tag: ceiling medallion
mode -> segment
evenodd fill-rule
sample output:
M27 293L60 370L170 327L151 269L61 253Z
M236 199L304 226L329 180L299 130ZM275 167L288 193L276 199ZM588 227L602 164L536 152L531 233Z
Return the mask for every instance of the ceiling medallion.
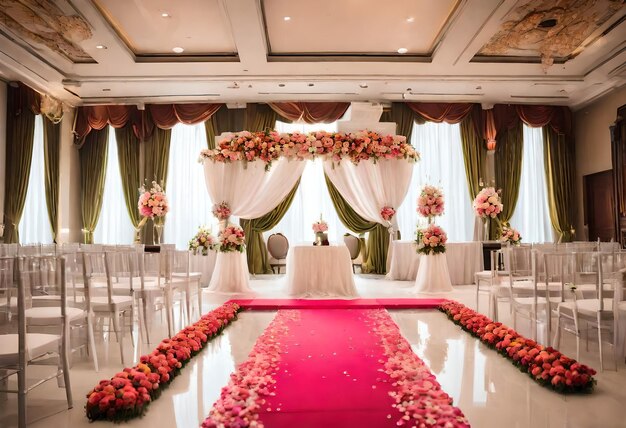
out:
M532 0L515 10L508 16L508 20L502 24L500 31L480 50L479 54L495 56L540 56L544 72L553 64L555 59L568 59L593 32L624 6L624 2L620 0L560 0L556 1L542 0Z

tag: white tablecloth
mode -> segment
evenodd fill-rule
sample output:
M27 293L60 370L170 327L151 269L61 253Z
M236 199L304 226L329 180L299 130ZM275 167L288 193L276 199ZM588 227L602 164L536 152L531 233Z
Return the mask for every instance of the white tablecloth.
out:
M412 290L417 293L443 293L453 291L451 283L447 260L445 254L421 255L415 285Z
M217 251L209 251L206 256L202 255L199 253L195 255L191 254L190 257L190 272L200 272L202 276L200 282L202 287L207 287L209 284L215 267L217 256Z
M253 293L249 286L249 275L246 256L246 252L218 252L215 267L208 289L210 291L224 293Z
M447 260L451 283L455 285L461 285L472 284L474 281L474 273L483 270L483 263L482 244L479 242L463 242L459 243L447 243L445 256ZM387 275L387 279L395 280L412 281L416 279L421 256L416 251L414 241L394 241L391 243L392 251L391 256L390 269Z
M309 245L296 245L289 249L286 262L287 282L287 290L290 295L302 297L309 297L320 296L353 297L357 296L352 269L352 264L348 248L344 245L317 246Z

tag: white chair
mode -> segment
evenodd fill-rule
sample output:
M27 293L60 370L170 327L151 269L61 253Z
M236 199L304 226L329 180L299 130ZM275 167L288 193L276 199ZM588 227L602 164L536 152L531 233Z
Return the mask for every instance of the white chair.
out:
M502 250L494 250L490 251L490 269L474 273L475 293L475 298L476 300L475 309L478 313L479 309L480 294L483 293L489 295L489 314L497 320L497 308L493 307L491 294L495 285L499 283L496 277L508 276L508 266L504 266L504 252ZM502 248L506 248L509 244L507 243L502 246Z
M0 261L0 276L6 280L0 280L0 285L6 285L12 282L14 265L17 264L18 271L16 292L17 296L17 333L0 334L0 392L9 393L16 393L18 397L18 427L25 428L27 421L27 409L26 396L34 388L51 379L57 379L60 387L65 387L68 409L73 407L69 370L67 336L69 323L65 311L65 304L61 304L61 330L65 333L60 335L54 334L27 333L25 310L26 290L31 286L29 283L31 279L42 273L58 275L62 295L61 302L65 302L65 270L63 258L55 259L53 266L54 272L36 272L28 271L28 266L23 264L23 259L3 258ZM38 363L44 358L52 355L57 355L59 359L59 367L54 373L27 387L26 371L27 367ZM8 377L17 375L17 390L8 390ZM47 269L52 267L46 263L37 267Z
M267 249L272 259L270 261L270 265L274 273L280 273L281 267L286 267L286 257L288 253L289 248L289 244L288 240L284 235L280 233L276 233L269 236L267 242Z
M201 282L202 272L191 272L190 251L186 250L172 250L164 253L167 260L166 271L169 275L166 279L171 285L173 289L185 293L186 324L192 323L191 304L191 297L196 293L198 308L198 319L202 314L202 303Z
M344 234L344 243L349 251L352 262L353 273L355 273L355 267L358 266L362 271L362 264L357 261L360 255L361 243L358 237L355 236L348 233Z
M140 282L137 292L137 297L141 304L143 324L146 334L147 343L151 343L149 334L150 328L149 318L157 307L165 311L169 336L173 336L173 292L171 284L166 278L165 259L164 255L159 253L146 253L136 253L138 260L138 266Z

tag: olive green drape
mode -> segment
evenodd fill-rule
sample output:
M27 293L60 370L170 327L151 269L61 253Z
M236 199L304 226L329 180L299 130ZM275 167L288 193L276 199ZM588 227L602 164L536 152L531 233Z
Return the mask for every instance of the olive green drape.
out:
M501 195L501 200L503 205L503 209L499 216L500 225L507 225L514 212L518 198L519 192L522 166L523 148L523 125L520 120L516 125L509 129L500 132L498 136L498 142L495 152L495 179L498 188L502 190ZM493 233L499 233L497 229L492 232L492 239L498 237L493 235ZM491 224L495 225L496 221Z
M153 134L144 141L144 147L145 171L144 180L148 185L154 180L161 185L165 192L167 182L171 136L172 129L163 129L155 127ZM150 218L143 229L143 239L145 243L153 242L154 221Z
M25 202L28 186L34 141L35 115L28 107L19 105L19 98L13 94L9 92L8 101L6 139L6 165L5 188L4 220L5 224L4 243L19 243L19 238L18 226L21 219ZM19 89L9 88L9 91L16 91Z
M569 242L573 240L575 233L573 225L575 213L574 193L575 173L575 161L574 144L568 141L566 135L558 134L548 125L543 127L544 149L544 166L547 183L548 202L551 221L552 226L559 236L559 242Z
M205 129L207 140L208 149L215 149L215 137L223 132L231 131L234 132L245 130L252 132L264 131L268 129L274 129L276 121L281 118L271 107L266 104L248 103L246 109L230 109L223 107L214 114L210 119L205 122Z
M481 189L480 181L484 176L486 150L482 138L476 131L475 127L469 115L460 124L460 130L463 154L468 190L470 198L472 201Z
M272 273L271 267L268 261L266 244L263 238L263 232L270 230L276 226L281 220L290 207L299 185L300 181L299 179L294 187L280 204L271 211L261 217L254 219L240 219L240 224L244 231L245 235L248 266L249 272L253 274L261 274Z
M52 122L47 117L43 118L44 125L43 129L44 143L44 162L45 184L45 191L47 211L52 233L53 241L56 242L58 234L58 214L59 194L60 172L60 136L61 124Z
M272 130L275 128L276 122L280 117L268 104L248 104L246 115L247 119L247 125L246 129L252 132L256 132L268 130Z
M386 226L375 222L371 222L366 220L357 213L354 210L342 196L330 180L326 174L325 179L332 202L341 221L348 229L355 233L362 233L369 232L366 257L363 261L362 272L370 272L378 274L382 274L386 273L386 265L389 242L389 232Z
M84 239L84 242L88 244L93 243L93 233L97 225L102 205L104 187L106 176L108 141L108 137L109 127L105 127L101 130L92 130L85 138L85 142L79 150L80 168L81 194L80 200Z
M397 124L397 134L406 137L407 143L411 143L410 141L414 123L416 123L416 114L404 103L399 103L395 102L391 104L391 109L383 112L380 121L383 122L393 122Z
M129 123L121 128L115 129L115 134L117 143L118 159L121 177L125 203L130 220L134 227L137 227L141 219L137 206L138 194L138 190L141 185L140 172L140 146L139 141L133 131L132 125Z

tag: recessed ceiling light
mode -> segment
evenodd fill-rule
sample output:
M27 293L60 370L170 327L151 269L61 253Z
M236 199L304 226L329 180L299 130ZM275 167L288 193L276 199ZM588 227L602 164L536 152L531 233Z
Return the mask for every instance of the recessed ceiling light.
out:
M161 17L166 18L168 18L172 16L167 12L163 12L162 14L161 12Z
M106 49L108 48L104 45L96 45L96 48L99 49Z
M286 16L282 19L284 19L284 21L290 21L291 19L291 17L290 16Z
M410 23L414 22L415 18L413 17L408 17L406 20L406 22Z
M314 85L314 83L308 83L309 88L310 87L313 87Z
M368 88L368 87L367 83L364 82L360 84L359 87L362 88Z
M173 52L178 53L182 53L184 52L184 48L180 47L174 47L172 50Z
M408 52L408 49L403 47L401 48L400 48L396 51L400 54L404 54Z

